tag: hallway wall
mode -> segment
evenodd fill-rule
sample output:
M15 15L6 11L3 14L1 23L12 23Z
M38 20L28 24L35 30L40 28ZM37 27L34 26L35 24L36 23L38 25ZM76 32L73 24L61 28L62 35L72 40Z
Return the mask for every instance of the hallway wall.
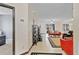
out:
M29 39L28 44L29 42L29 49L32 45L32 31L33 19L34 19L33 16L33 12L30 6L29 5L28 3L28 34L29 38L27 39Z
M12 3L14 4L10 3L12 4L7 4L15 7L15 54L21 54L28 51L29 50L29 46L28 41L29 41L28 36L28 4L22 3L24 4L20 3Z
M74 5L73 3L73 15L74 19L72 29L73 27L74 33L74 52L75 54L79 54L79 3L75 3Z

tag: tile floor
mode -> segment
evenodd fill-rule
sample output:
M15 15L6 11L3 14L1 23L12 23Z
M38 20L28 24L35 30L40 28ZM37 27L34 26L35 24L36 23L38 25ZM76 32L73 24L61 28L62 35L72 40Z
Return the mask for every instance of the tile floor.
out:
M65 55L65 52L60 48L53 48L50 44L49 39L48 41L48 37L45 38L45 40L44 38L42 42L38 42L37 45L34 45L28 54L29 55L32 53L30 52L35 52L48 53L63 53L61 54Z
M6 44L5 44L1 46L0 47L0 55L12 55L12 40L10 39L6 39Z

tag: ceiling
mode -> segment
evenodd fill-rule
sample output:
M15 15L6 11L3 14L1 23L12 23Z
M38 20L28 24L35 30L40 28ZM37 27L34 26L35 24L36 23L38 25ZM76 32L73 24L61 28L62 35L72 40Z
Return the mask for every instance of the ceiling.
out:
M62 19L60 18L65 19L71 19L73 15L73 9L72 11L73 8L72 3L30 3L29 6L31 8L33 12L37 14L39 18L49 18L47 19L51 18L51 19L55 18L59 18Z

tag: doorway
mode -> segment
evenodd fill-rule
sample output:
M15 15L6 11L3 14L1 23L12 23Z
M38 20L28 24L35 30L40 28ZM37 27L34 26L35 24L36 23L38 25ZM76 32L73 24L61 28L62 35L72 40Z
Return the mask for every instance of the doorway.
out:
M12 6L11 6L4 4L0 3L0 23L1 21L0 26L0 55L14 55L15 53L15 8Z

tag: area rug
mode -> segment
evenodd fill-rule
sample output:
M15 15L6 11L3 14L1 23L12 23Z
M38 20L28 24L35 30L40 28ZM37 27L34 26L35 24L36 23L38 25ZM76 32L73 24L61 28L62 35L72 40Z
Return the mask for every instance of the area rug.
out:
M60 43L59 39L53 38L48 38L49 41L51 46L54 48L60 48Z
M36 52L32 52L31 55L62 55L62 53L44 53Z

